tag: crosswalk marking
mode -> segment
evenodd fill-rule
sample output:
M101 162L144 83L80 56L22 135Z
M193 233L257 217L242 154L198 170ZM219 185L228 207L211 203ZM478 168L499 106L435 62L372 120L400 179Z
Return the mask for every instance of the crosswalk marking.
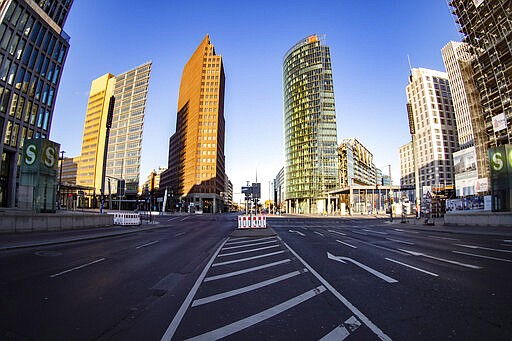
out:
M201 305L209 303L244 293L264 287L293 277L302 274L298 271L294 271L271 279L240 288L226 292L221 293L207 297L195 300L192 304L192 307ZM305 268L303 272L307 271Z
M216 280L224 278L236 276L242 274L267 268L290 262L292 260L288 259L283 260L271 263L245 269L237 271L219 275L204 278L204 282L206 282Z
M324 292L327 289L322 285L315 288L275 306L245 318L222 327L197 336L187 340L218 340L238 332L279 314L300 304Z

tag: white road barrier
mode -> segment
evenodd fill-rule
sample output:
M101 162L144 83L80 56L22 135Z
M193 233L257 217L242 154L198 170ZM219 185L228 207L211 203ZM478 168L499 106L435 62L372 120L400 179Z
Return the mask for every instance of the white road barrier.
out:
M238 216L238 228L265 228L267 227L266 216L260 215L240 215L242 216Z
M141 224L140 215L139 213L135 213L131 212L127 213L123 212L112 212L108 214L112 214L114 216L113 219L114 225L120 225L124 226L133 225L139 225Z

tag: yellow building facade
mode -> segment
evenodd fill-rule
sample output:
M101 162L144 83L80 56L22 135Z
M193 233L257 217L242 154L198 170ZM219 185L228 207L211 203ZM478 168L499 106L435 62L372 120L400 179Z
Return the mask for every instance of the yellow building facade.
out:
M102 173L106 135L106 122L110 97L112 96L115 83L115 76L109 73L107 73L92 82L85 119L82 143L82 148L80 161L78 167L77 184L82 186L93 187L99 194L101 187Z

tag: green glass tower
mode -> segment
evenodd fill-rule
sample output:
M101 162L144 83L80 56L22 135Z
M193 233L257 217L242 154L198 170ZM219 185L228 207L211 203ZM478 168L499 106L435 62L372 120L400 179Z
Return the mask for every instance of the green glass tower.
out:
M283 67L284 132L285 138L285 174L287 211L291 213L322 213L328 210L328 197L327 192L337 187L338 182L337 147L337 136L335 104L330 52L324 38L318 35L311 35L295 44L284 56Z

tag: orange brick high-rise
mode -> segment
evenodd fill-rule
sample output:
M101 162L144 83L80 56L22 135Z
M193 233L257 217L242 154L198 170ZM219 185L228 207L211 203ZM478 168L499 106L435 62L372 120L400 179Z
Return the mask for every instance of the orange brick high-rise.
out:
M223 208L223 194L226 180L225 169L224 143L225 137L224 100L225 78L221 55L217 55L208 35L207 34L185 66L182 75L179 94L176 133L170 137L168 169L161 177L161 189L167 189L171 211L177 208L183 211L194 211L201 210L206 213L217 213Z

